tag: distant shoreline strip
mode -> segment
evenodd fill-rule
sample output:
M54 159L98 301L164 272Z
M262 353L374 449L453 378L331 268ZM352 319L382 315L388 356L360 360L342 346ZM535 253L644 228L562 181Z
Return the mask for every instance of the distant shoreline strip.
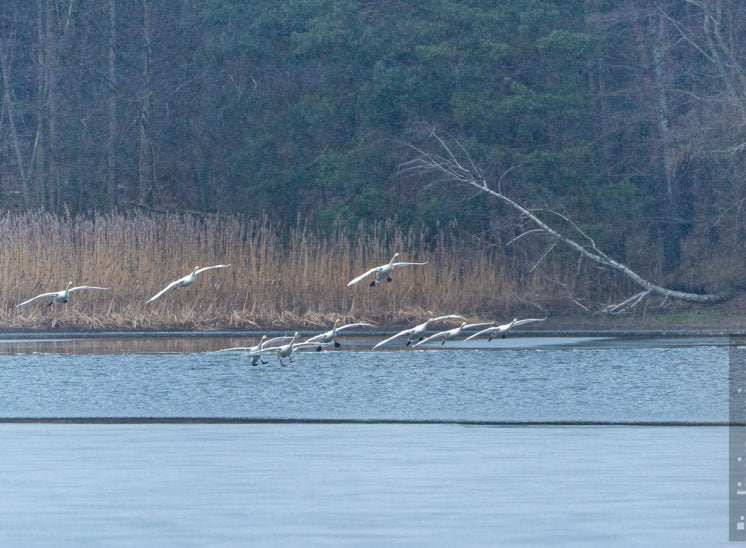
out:
M0 424L107 424L112 425L125 424L295 424L345 425L346 424L375 425L449 425L506 427L521 426L627 426L650 427L684 427L735 426L746 427L746 423L717 422L707 421L703 422L683 421L480 421L458 420L401 420L379 419L309 419L230 417L4 417L0 417Z

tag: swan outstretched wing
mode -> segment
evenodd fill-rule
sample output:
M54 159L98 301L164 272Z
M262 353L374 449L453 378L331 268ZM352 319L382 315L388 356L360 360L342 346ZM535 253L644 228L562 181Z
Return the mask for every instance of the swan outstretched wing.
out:
M259 356L265 354L271 353L275 353L282 349L282 346L276 346L272 347L268 347L256 350L253 350L245 354L250 357L253 356Z
M513 323L513 327L533 322L544 321L547 319L545 318L528 318L530 319L525 319L519 320Z
M230 347L232 348L228 348L211 351L211 353L227 352L236 351L241 351L243 352L252 351L256 349L256 347Z
M351 328L368 326L372 326L374 325L369 323L363 322L356 323L346 324L316 335L311 337L305 341L307 343L320 342L324 341L325 338L329 338L333 339L333 335L335 335L339 332Z
M444 331L440 331L433 334L412 345L413 348L421 345L433 340L446 336L451 330L446 330Z
M259 344L259 347L262 348L269 344L281 341L286 341L292 339L292 337L290 336L278 336L280 337L275 337L264 341Z
M433 318L429 321L431 322L438 321L446 319L458 319L465 320L465 317L462 316L457 314L449 314L451 315L446 315Z
M348 282L347 286L350 286L360 281L370 275L378 271L381 267L379 266L380 267L375 267L369 270L353 279L349 282Z
M489 327L478 332L466 338L465 341L467 341L478 337L481 335L487 334L498 330L498 326L492 326L494 327Z
M346 324L342 326L337 327L336 330L338 332L346 329L360 327L371 327L374 325L369 323L363 322L358 322L360 323L356 323Z
M71 292L79 290L109 290L110 288L101 287L93 286L78 286L76 287L72 287L67 291Z
M15 306L19 307L24 305L41 298L48 297L56 296L59 292L48 292L46 293L40 294L17 305Z
M222 268L230 267L232 265L230 264L218 264L220 265L216 265L205 267L200 268L194 271L195 276L196 275L208 270Z
M398 263L393 263L393 266L397 267L401 266L420 265L424 265L429 263L427 262L396 262Z
M413 332L413 329L405 329L386 339L381 341L372 347L372 350L384 345L389 342L399 337L409 335Z
M469 329L473 329L488 326L493 326L495 322L480 322L482 323L467 324L463 326L463 330Z
M164 288L152 297L145 302L147 303L151 302L157 299L165 293L170 290L182 281L183 277L178 280L174 281L170 283Z

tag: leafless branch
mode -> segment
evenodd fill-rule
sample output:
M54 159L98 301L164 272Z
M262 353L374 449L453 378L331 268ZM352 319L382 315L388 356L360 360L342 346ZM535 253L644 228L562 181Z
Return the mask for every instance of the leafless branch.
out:
M533 229L524 232L507 242L505 245L510 245L527 235L533 233L544 233L544 229Z
M655 294L665 298L698 303L714 303L726 300L732 296L734 292L730 290L712 294L699 294L673 290L657 285L642 277L628 266L613 259L596 246L595 241L576 224L569 216L550 210L552 214L560 218L567 223L588 243L583 245L574 238L564 234L539 216L541 210L535 211L514 200L501 191L491 188L471 157L458 141L453 146L433 130L430 136L435 145L436 151L432 152L411 144L407 145L416 153L415 158L402 165L402 170L424 175L436 173L441 177L444 182L468 185L502 202L528 219L537 227L520 235L514 241L526 234L536 232L543 232L554 240L538 260L537 265L560 242L577 252L581 258L586 258L598 265L610 268L623 274L643 289L637 301L629 301L635 304L648 294ZM459 156L454 150L461 151Z
M536 269L543 260L554 248L557 244L559 242L555 240L555 241L550 244L545 250L538 260L529 270L529 272L531 272Z
M616 314L630 310L642 301L646 297L651 293L647 290L644 290L619 303L612 305L605 306L604 312L610 314Z

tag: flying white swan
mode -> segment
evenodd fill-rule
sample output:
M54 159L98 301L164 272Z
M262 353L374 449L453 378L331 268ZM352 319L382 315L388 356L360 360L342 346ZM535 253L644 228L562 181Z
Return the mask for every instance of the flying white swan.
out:
M65 289L57 292L49 292L40 294L15 306L19 307L41 298L48 297L52 297L52 299L47 306L50 306L54 303L67 303L69 298L69 294L74 291L91 289L94 290L107 290L111 288L91 286L84 286L70 287L73 282L69 281Z
M309 343L325 343L328 344L333 343L335 348L339 348L341 345L336 339L337 333L343 330L351 328L360 327L373 326L373 324L363 322L347 324L338 327L339 320L335 320L333 328L325 332L311 337L305 341ZM317 352L322 350L321 344L316 348Z
M288 358L290 362L293 362L292 355L294 351L299 349L319 346L320 343L323 347L327 343L311 342L305 342L295 343L300 334L296 331L289 343L275 347L266 347L246 354L251 357L268 353L276 353L281 365L287 365L281 360L284 358Z
M260 360L264 364L268 363L261 359L261 354L252 355L252 353L263 349L266 345L290 339L292 337L285 336L275 337L268 340L266 335L263 335L257 345L250 347L235 347L218 350L214 352L223 352L238 351L245 352L251 360L251 365L256 366Z
M532 318L520 320L516 318L509 323L486 328L466 338L465 340L469 340L485 334L489 334L488 342L499 335L504 339L508 331L514 327L533 322L543 321L547 318Z
M428 262L394 262L399 253L397 252L387 264L372 268L359 276L348 282L347 286L350 286L360 281L370 275L375 274L374 278L369 284L372 288L378 283L385 281L390 283L392 280L390 276L395 267L415 265L424 265Z
M446 340L452 339L460 335L466 329L483 327L491 324L494 322L487 322L471 324L462 321L461 325L455 328L438 332L424 339L413 345L415 347L431 341L442 339L441 345L445 344Z
M200 268L199 266L195 266L191 273L169 284L163 289L146 301L148 303L154 301L165 293L170 290L188 286L194 283L196 275L208 270L222 268L230 267L230 264L221 264L212 266Z
M459 319L464 320L465 318L460 315L452 314L431 318L426 321L411 328L403 330L396 334L378 343L372 347L373 350L399 337L404 336L408 337L406 344L408 347L412 342L421 340L430 323L446 319Z

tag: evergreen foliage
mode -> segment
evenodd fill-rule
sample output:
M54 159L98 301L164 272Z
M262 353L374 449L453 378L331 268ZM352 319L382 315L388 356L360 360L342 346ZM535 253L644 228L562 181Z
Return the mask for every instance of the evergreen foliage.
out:
M520 221L494 203L403 174L398 169L413 153L404 143L422 143L432 128L459 141L488 176L519 201L568 213L615 258L641 267L646 275L673 276L681 284L692 283L704 255L714 252L728 259L715 270L734 273L743 238L744 99L745 74L740 62L746 49L746 7L738 0L693 1L509 0L488 3L471 0L304 0L248 2L242 0L114 1L34 0L0 5L0 57L3 69L0 121L0 207L11 210L39 210L67 214L119 211L131 209L270 216L278 223L295 224L299 218L322 231L341 225L354 232L389 218L403 230L421 226L432 238L445 226L454 226L491 244L510 241ZM701 283L716 283L718 275L713 271Z

